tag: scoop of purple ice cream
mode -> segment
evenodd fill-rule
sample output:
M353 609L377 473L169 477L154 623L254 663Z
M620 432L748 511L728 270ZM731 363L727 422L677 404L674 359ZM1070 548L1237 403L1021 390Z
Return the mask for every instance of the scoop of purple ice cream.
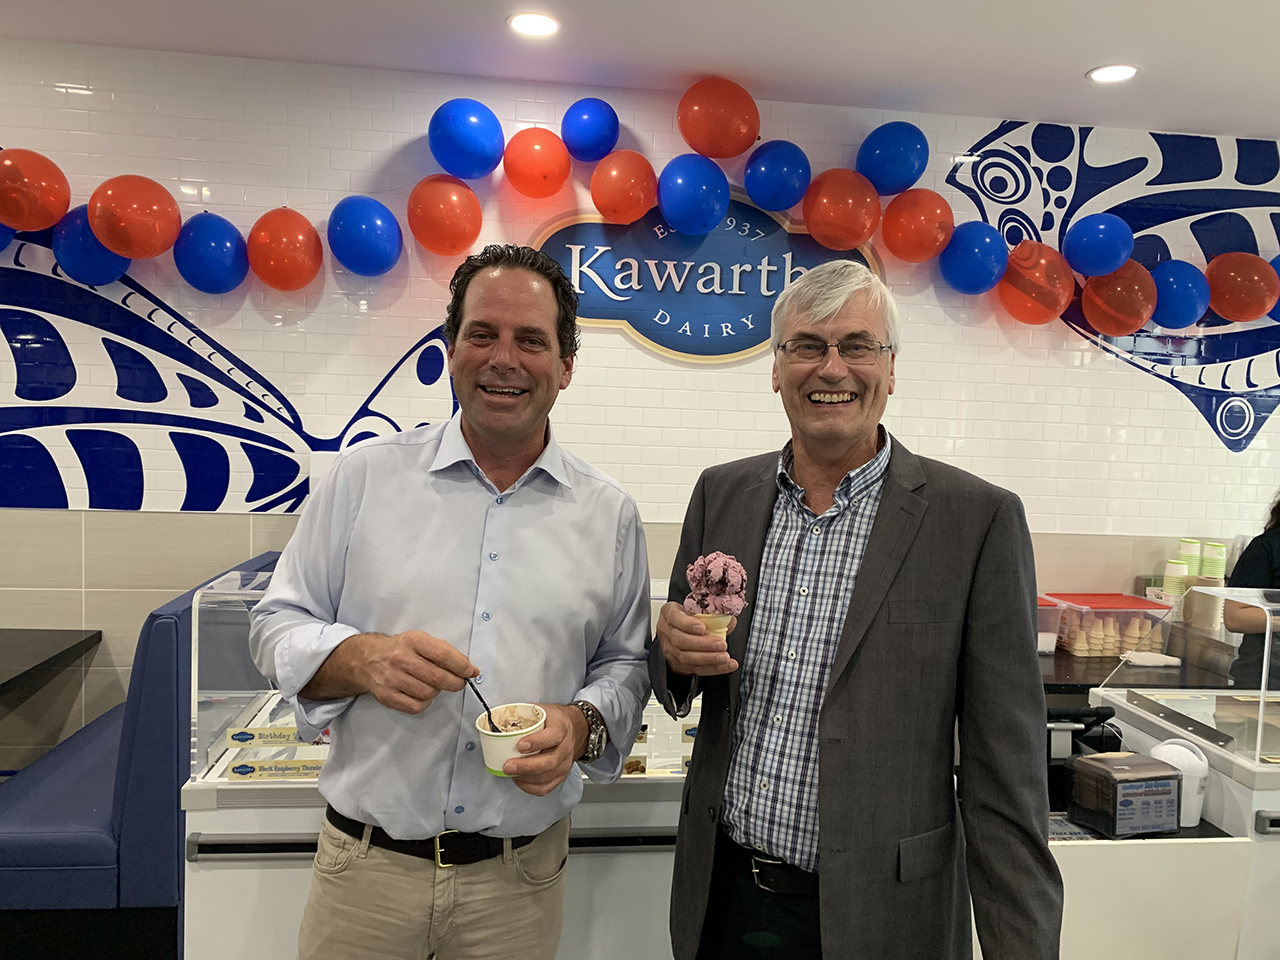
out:
M742 565L733 557L720 552L716 552L706 556L697 558L687 569L687 578L691 592L683 605L687 612L698 614L739 615L745 606L746 573Z

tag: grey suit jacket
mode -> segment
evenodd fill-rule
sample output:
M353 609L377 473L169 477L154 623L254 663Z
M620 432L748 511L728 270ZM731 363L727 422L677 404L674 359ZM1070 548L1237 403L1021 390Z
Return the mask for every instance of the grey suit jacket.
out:
M1015 495L942 463L915 456L894 439L882 496L833 664L819 722L821 936L827 960L940 960L971 957L970 895L985 960L1049 960L1058 956L1062 901L1061 878L1049 850L1043 686L1037 660L1033 553L1021 502ZM656 639L649 653L654 692L674 716L687 711L691 696L702 693L701 719L682 804L671 903L671 933L676 960L694 958L706 909L714 847L731 754L740 683L738 673L693 681L670 674ZM728 642L731 655L742 663L759 588L758 573L776 495L776 452L710 468L699 479L689 505L671 580L670 600L687 596L686 568L697 556L718 550L737 556L748 572L748 604ZM958 789L953 777L955 721L961 746Z

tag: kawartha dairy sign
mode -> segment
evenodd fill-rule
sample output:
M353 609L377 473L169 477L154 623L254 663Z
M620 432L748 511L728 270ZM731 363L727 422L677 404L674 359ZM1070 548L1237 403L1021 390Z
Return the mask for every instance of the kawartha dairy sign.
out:
M672 231L656 207L634 224L618 225L580 217L554 222L532 242L560 264L580 295L579 320L583 325L621 327L630 336L666 356L693 362L716 363L742 359L768 350L771 311L776 295L810 268L835 258L854 259L883 274L872 246L840 253L826 248L784 220L735 197L720 225L704 236L689 236Z

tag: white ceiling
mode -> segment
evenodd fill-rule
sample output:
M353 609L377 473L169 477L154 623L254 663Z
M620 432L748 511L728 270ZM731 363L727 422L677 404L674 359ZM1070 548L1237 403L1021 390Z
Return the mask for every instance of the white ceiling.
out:
M700 75L721 74L740 81L757 98L997 118L1035 119L1131 128L1280 138L1280 4L1273 0L1163 0L984 0L901 0L871 4L847 0L530 0L467 0L457 3L402 0L3 0L0 35L172 51L679 92ZM546 12L561 19L562 31L548 42L512 36L504 21L513 12ZM1084 78L1086 69L1118 61L1139 66L1137 79L1114 87L1099 87Z

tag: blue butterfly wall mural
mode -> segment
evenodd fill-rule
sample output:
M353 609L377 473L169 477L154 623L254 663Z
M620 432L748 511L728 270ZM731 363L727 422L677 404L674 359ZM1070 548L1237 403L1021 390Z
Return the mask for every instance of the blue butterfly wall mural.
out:
M973 143L946 178L971 201L978 217L998 229L1010 247L1027 238L1061 249L1061 240L1076 219L1092 213L1112 213L1125 221L1135 234L1134 259L1149 269L1175 256L1208 262L1221 253L1235 251L1274 256L1280 239L1280 152L1275 141L1105 130L1084 126L1004 121ZM1245 450L1280 402L1280 324L1270 317L1246 323L1232 323L1209 311L1199 323L1179 332L1149 326L1131 337L1103 337L1086 322L1077 297L1061 319L1100 349L1174 387L1190 400L1225 446L1234 452Z
M421 425L422 400L435 399L432 409L456 410L446 370L446 344L442 327L429 332L395 363L335 437L317 437L308 431L293 404L269 381L128 275L106 288L87 287L67 278L54 262L47 233L21 234L0 254L0 416L0 507L259 512L295 512L308 494L311 452L341 450L361 440Z

